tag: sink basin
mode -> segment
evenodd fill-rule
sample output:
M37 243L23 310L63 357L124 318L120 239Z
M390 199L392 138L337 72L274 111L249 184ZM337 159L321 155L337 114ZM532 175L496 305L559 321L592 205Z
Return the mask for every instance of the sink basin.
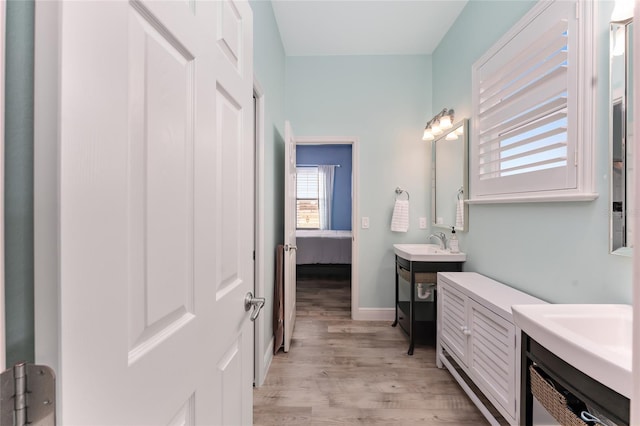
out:
M432 262L460 262L466 260L466 253L452 253L447 249L441 249L439 245L431 244L393 244L395 254L409 261Z
M512 305L513 318L517 326L543 346L594 379L623 395L630 398L632 385L631 367L632 363L632 307L628 305L582 304L548 304L544 305Z

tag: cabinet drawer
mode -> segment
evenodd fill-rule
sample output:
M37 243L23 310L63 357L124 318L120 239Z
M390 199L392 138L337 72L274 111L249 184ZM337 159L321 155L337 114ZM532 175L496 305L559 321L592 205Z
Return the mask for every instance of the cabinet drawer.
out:
M455 357L459 364L467 365L467 342L468 338L464 331L466 328L466 318L467 302L468 298L461 293L449 286L443 285L439 287L438 297L441 302L441 308L439 311L439 320L441 331L441 338L448 348L451 355Z
M515 326L511 323L473 300L469 300L469 307L470 311L469 326L471 332L469 344L470 345L469 366L471 374L479 388L484 391L494 404L498 404L515 418Z

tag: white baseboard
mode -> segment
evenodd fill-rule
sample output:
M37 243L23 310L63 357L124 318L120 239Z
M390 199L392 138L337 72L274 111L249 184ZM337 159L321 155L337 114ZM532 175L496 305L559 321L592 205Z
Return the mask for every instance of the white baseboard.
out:
M359 308L356 312L353 318L354 320L369 321L393 321L395 317L395 308Z
M266 347L264 355L262 360L263 364L263 368L262 370L263 374L257 379L256 387L259 387L263 385L267 375L273 359L273 352L275 341L275 337L272 337L269 343Z

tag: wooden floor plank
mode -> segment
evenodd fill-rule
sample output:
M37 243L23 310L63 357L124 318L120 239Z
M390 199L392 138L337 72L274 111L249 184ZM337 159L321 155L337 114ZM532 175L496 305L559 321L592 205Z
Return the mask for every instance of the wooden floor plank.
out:
M433 425L484 425L488 423L447 371L435 367L435 348L428 344L417 344L413 357L407 355L408 340L400 329L391 327L389 322L351 321L350 316L350 283L344 280L311 278L298 281L297 320L291 347L288 353L279 352L274 358L264 385L254 390L254 422L255 426L290 425L387 425L392 426Z

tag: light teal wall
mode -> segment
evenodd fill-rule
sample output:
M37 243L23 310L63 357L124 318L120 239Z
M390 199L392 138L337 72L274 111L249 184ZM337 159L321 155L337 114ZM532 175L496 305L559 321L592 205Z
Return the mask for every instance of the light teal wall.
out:
M265 294L268 300L263 311L265 328L264 333L266 345L274 335L272 326L274 281L275 273L275 246L282 243L284 231L283 195L284 175L284 143L285 63L285 55L279 32L270 2L259 0L251 0L250 4L254 17L254 74L265 92L265 137L264 146L265 166L257 178L264 182L265 250Z
M13 0L6 3L6 66L5 85L6 89L5 128L5 192L4 196L5 208L5 239L6 353L8 366L23 360L32 362L34 358L33 263L33 98L34 32L34 2Z
M422 130L431 113L431 57L424 55L410 56L346 56L324 57L286 57L286 112L297 136L354 136L359 138L359 216L370 217L370 230L360 230L359 278L361 307L392 307L394 298L394 258L392 247L393 243L426 241L427 230L418 230L418 217L427 215L429 203L426 189L430 171L430 146L421 140ZM410 217L410 231L406 234L390 232L389 228L397 185L405 188L411 194Z
M608 159L608 21L612 7L612 2L596 2L597 16L596 32L597 36L596 155L595 176L599 198L592 202L525 204L471 205L469 211L470 233L461 235L461 248L469 254L464 270L479 272L549 301L557 303L631 303L631 259L608 254L608 208L609 202ZM533 1L493 1L471 0L433 54L433 106L435 110L445 105L455 108L457 114L471 115L471 65L532 7Z

